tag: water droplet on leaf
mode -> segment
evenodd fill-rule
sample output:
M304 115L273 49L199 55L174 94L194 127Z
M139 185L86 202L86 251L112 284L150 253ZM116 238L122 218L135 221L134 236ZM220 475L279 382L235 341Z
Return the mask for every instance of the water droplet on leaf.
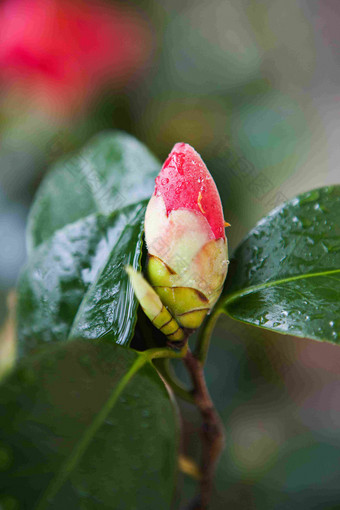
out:
M313 190L305 194L299 199L299 203L302 204L315 201L319 199L320 197L320 192L317 190Z

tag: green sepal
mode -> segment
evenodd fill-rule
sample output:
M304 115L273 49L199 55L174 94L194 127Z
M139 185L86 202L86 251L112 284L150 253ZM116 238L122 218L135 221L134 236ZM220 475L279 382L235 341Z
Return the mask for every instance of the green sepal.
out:
M131 284L138 300L143 310L147 316L152 322L156 328L162 331L168 338L171 342L176 341L181 341L186 338L186 334L163 304L159 296L151 286L144 278L141 273L137 273L132 267L126 267L126 271L129 276Z

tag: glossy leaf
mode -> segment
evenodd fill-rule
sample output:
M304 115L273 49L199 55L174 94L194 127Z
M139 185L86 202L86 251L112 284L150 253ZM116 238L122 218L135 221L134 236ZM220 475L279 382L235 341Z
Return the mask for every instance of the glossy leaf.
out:
M121 510L170 508L177 467L178 429L177 418L166 388L151 364L148 356L104 342L75 341L64 344L59 344L18 366L0 388L0 413L1 417L0 438L0 507L40 509L82 508L87 510L101 508L117 508Z
M339 343L340 339L340 186L331 186L305 193L275 209L269 216L260 221L236 250L233 256L236 264L236 270L230 279L219 304L219 308L234 319L282 333Z
M125 206L139 202L150 197L154 188L154 180L160 169L160 164L144 145L128 134L116 131L101 134L96 137L78 154L56 164L47 175L39 189L30 213L28 225L27 241L29 254L40 244L50 238L55 231L69 224L94 213L100 213L106 216Z
M18 323L19 342L21 353L37 348L41 343L66 340L68 336L81 336L87 338L96 338L108 335L114 342L127 345L132 335L136 319L137 302L129 285L124 268L127 263L139 269L139 264L141 253L141 241L146 202L141 204L129 206L110 216L92 215L64 227L36 249L21 277L19 284Z
M100 134L82 150L80 154L56 165L43 181L31 210L28 229L29 261L21 276L19 283L18 328L21 355L43 343L64 340L70 337L99 338L107 335L116 343L128 346L132 336L136 319L137 303L123 267L128 264L140 270L141 246L145 207L154 187L154 179L161 165L143 145L129 135L118 132Z

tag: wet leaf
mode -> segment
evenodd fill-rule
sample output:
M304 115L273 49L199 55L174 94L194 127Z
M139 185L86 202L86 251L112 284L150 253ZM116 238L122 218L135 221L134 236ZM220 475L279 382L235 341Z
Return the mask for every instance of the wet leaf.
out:
M91 338L108 337L114 342L128 346L135 327L137 304L124 269L127 263L140 270L144 216L147 200L154 186L154 178L159 169L159 164L143 145L128 135L111 133L99 136L72 161L62 163L52 170L42 185L32 209L28 231L30 250L29 261L20 278L18 289L18 328L20 353L24 354L42 344L76 337Z
M100 134L88 143L79 153L56 164L47 175L40 187L30 212L28 225L27 240L29 254L40 244L50 238L55 231L82 218L94 213L108 215L128 205L137 203L150 197L154 188L154 179L159 171L160 165L158 161L145 146L133 137L125 133L116 131Z
M127 263L139 269L145 208L145 203L134 206L130 206L108 217L93 215L65 227L58 231L35 251L21 277L19 284L19 304L18 308L19 346L21 353L25 353L47 342L62 341L75 334L87 338L94 338L108 336L115 342L124 345L128 345L132 335L136 319L137 302L128 281L124 268Z
M237 268L227 284L218 308L234 319L282 333L339 343L340 339L340 185L318 189L303 194L284 204L258 223L236 250L233 256Z

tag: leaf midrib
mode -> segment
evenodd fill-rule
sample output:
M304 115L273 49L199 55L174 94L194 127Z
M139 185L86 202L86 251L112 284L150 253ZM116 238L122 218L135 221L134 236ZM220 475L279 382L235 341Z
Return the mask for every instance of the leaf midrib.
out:
M340 274L340 269L333 270L314 273L309 273L298 275L261 284L248 287L239 291L227 295L225 299L223 299L222 303L219 309L221 309L234 301L250 294L256 292L269 288L291 282L309 278L323 277L335 274Z
M117 402L120 395L136 373L149 359L147 355L139 354L138 357L131 366L127 373L123 376L116 387L112 392L105 404L89 426L85 430L82 437L76 445L68 458L62 465L56 476L50 483L35 507L35 510L43 510L49 502L57 493L69 476L86 450L93 437Z

